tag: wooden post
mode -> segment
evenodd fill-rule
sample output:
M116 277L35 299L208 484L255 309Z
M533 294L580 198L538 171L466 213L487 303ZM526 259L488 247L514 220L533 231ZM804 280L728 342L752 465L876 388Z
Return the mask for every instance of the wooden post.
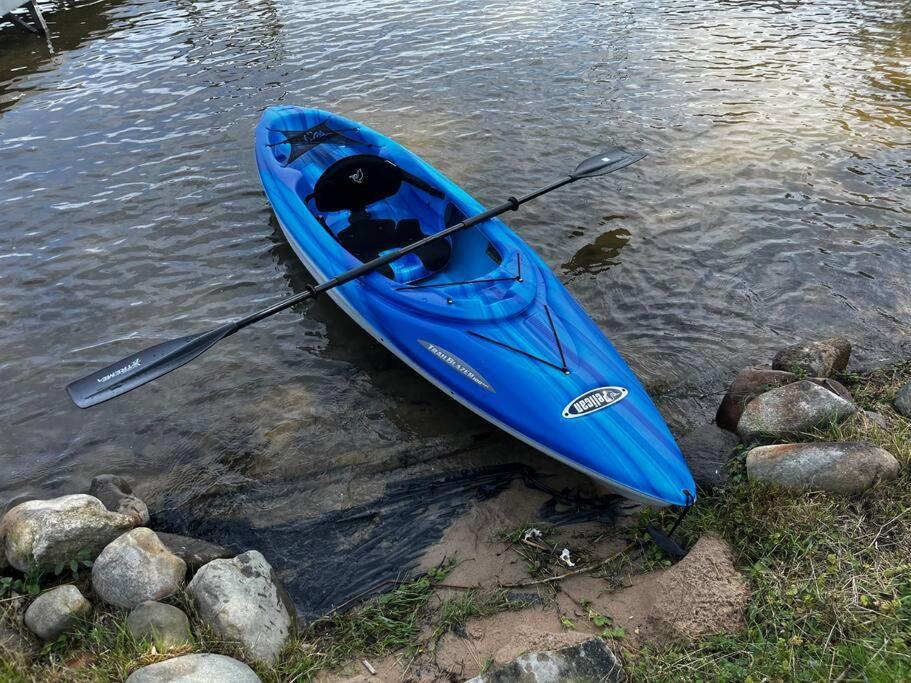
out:
M38 31L44 35L48 35L48 27L38 5L36 0L31 0L25 5L34 23L38 25Z
M32 33L39 34L48 35L48 28L44 18L37 4L37 0L0 0L0 12L4 12L0 16L0 20L5 20L9 21L23 29ZM11 11L22 6L26 7L33 24L29 24Z

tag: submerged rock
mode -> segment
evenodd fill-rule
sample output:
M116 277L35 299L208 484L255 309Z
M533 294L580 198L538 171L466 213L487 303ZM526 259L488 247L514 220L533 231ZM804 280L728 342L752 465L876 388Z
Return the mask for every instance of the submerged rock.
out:
M294 608L286 592L267 561L258 551L250 550L230 560L221 559L213 560L201 568L192 579L187 590L194 600L200 618L219 636L225 640L238 643L248 658L267 663L273 662L289 636L293 621Z
M89 616L92 610L92 605L74 585L62 585L38 596L31 604L25 612L24 622L28 629L44 641L54 641L61 635L74 629L79 621Z
M166 598L177 592L183 584L186 573L186 564L164 546L153 531L147 528L139 527L119 537L104 548L92 567L92 585L95 592L104 602L119 607L132 608L142 602Z
M195 573L202 566L215 559L224 559L233 557L234 553L225 547L205 541L181 535L160 532L156 532L159 539L170 551L182 559L186 564L191 573Z
M494 668L474 678L470 679L468 683L558 683L571 681L575 683L606 683L624 681L625 677L619 661L601 638L593 638L582 643L554 651L530 652L523 654L514 661Z
M911 419L911 381L902 387L897 394L894 403L896 410L902 415Z
M755 398L766 391L799 381L802 379L794 373L758 367L749 367L739 372L728 389L717 411L715 421L718 426L732 432L736 432L739 420L747 404ZM839 381L818 377L810 377L806 379L827 389L847 400L853 402L850 392Z
M764 437L773 439L788 438L826 423L837 422L853 415L857 409L855 404L818 385L808 381L801 381L765 392L747 404L739 421L737 431L746 443Z
M127 480L119 476L110 474L105 474L94 477L90 486L89 494L99 499L108 510L126 515L133 518L135 527L148 524L150 517L148 509L145 503L133 494L132 488Z
M191 641L192 635L188 618L181 609L167 604L151 601L146 601L138 605L127 617L127 626L130 633L138 640L151 640L160 652L164 652L174 647L178 647Z
M93 560L102 549L116 537L134 526L132 517L108 511L99 499L85 494L75 494L48 500L33 500L22 503L10 509L0 522L0 533L6 558L10 565L23 572L33 568L50 571L58 565L85 554Z
M746 460L747 473L750 479L769 482L784 487L798 489L820 489L833 492L848 493L858 493L869 488L879 481L894 479L898 474L900 468L897 460L887 451L869 442L834 442L772 445L754 448L748 454Z
M686 434L678 442L697 485L701 488L708 490L727 482L727 475L724 469L731 458L740 439L734 434L715 425L705 425Z
M260 683L260 679L251 668L242 662L226 656L214 654L191 654L159 662L136 670L125 681L129 683Z
M828 339L789 346L777 352L772 365L773 369L801 373L816 377L828 377L835 373L844 371L847 366L852 348L850 342L840 337L835 337Z

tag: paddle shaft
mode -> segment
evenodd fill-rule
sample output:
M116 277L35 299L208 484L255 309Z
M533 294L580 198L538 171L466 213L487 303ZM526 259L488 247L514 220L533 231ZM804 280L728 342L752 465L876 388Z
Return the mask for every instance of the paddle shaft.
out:
M300 293L234 322L234 329L225 336L229 336L243 328L281 311L370 273L430 243L448 236L510 211L516 210L525 203L576 180L574 176L566 176L518 198L512 197L500 204L472 217L419 240L397 250L362 264L316 286L307 286L306 291Z
M67 385L67 391L73 401L80 407L85 408L121 395L158 378L188 363L209 349L219 341L256 322L372 272L431 243L509 211L517 210L521 205L551 191L580 179L604 175L623 168L643 158L641 153L631 154L617 147L585 160L576 167L573 172L519 198L511 197L497 206L403 247L358 266L318 285L307 285L304 291L238 320L226 323L213 330L160 343L98 370Z

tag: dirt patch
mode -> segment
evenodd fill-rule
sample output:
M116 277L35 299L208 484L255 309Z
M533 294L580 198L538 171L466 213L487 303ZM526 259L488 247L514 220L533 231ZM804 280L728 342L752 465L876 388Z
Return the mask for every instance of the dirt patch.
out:
M635 649L644 643L657 646L692 640L708 634L740 630L749 593L745 579L735 570L729 545L717 537L707 536L699 540L686 557L671 568L640 575L643 553L629 545L628 533L599 523L566 524L532 539L524 538L523 527L537 524L536 515L550 496L516 482L497 497L477 504L448 527L441 540L422 557L421 568L427 570L455 559L460 562L443 584L462 588L441 589L431 603L438 616L447 600L466 595L465 589L476 589L479 596L491 596L505 586L516 599L534 603L524 609L473 619L438 638L433 616L418 639L422 652L412 659L398 655L370 663L378 673L371 676L360 662L352 663L344 673L318 679L325 683L397 681L420 683L435 681L462 681L491 666L507 663L525 652L553 650L579 643L596 634L618 639L612 647ZM605 576L587 572L557 581L541 583L541 579L574 570L558 558L565 546L578 567L594 567L609 557L610 564L598 568ZM518 588L511 586L532 580L540 583ZM502 532L520 530L505 540Z
M743 627L743 614L750 595L746 580L734 567L730 547L722 540L713 536L705 536L696 543L686 557L671 568L631 578L629 587L611 593L605 581L587 576L574 577L562 584L563 593L558 601L565 613L572 611L578 615L578 604L588 600L593 611L611 618L613 626L623 628L626 633L624 644L633 647L643 644L659 646L680 642L688 642L705 635L736 632Z
M460 563L447 579L447 583L468 586L490 587L520 581L528 576L520 557L509 550L499 537L498 532L518 527L534 519L536 512L548 498L547 494L530 489L520 482L516 482L496 498L475 505L446 529L440 542L429 548L421 560L419 571L425 571L456 558Z
M527 561L502 539L502 533L527 526L550 527L551 523L539 521L539 511L553 500L550 494L527 486L518 480L497 497L475 504L446 529L441 540L426 551L420 562L419 571L426 571L455 558L459 563L445 583L483 588L491 588L520 582L529 578ZM605 556L615 551L622 543L613 535L607 533L622 525L629 512L616 508L615 527L596 522L563 523L559 528L559 534L574 559L583 548L591 556ZM597 494L597 489L589 482L590 495Z
M555 650L582 642L591 638L591 634L564 629L557 610L553 607L545 608L536 607L514 612L501 613L488 617L469 620L459 633L452 632L445 635L438 642L435 651L426 653L412 663L392 657L370 663L378 673L374 676L369 674L361 663L359 672L352 666L344 673L317 679L322 683L372 683L402 681L417 683L429 683L435 681L463 681L478 674L487 667L506 663L529 651Z
M463 633L449 633L440 640L434 660L441 672L458 676L458 681L475 676L487 666L502 664L513 660L526 651L555 650L590 639L589 634L564 629L557 610L553 608L531 608L516 612L502 613L486 618L468 621Z

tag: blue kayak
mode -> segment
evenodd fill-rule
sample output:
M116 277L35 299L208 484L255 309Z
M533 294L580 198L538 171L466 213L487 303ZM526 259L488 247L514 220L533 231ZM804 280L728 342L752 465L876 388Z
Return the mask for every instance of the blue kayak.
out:
M495 218L428 244L374 272L330 290L329 295L354 320L405 363L444 392L499 427L550 456L594 478L624 496L651 505L688 505L695 501L695 486L685 461L666 424L639 381L602 332L533 250L501 221ZM256 160L264 189L291 247L320 284L352 268L449 227L484 210L480 204L440 172L392 140L356 122L316 109L281 106L266 109L256 130Z

